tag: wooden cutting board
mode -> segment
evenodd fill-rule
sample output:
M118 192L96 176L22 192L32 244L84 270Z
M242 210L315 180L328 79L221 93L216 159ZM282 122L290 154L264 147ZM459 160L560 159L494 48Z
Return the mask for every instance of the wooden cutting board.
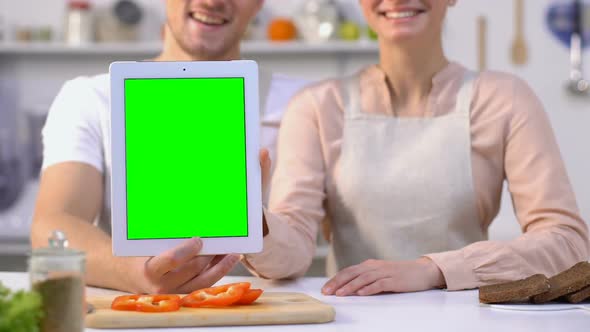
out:
M295 293L265 292L254 304L246 306L238 306L222 308L183 308L179 311L166 313L147 313L111 310L110 306L115 296L99 297L88 297L87 301L94 306L94 311L86 316L85 322L87 328L144 328L167 327L219 326L259 325L322 323L334 321L335 313L334 308L314 298L301 293Z

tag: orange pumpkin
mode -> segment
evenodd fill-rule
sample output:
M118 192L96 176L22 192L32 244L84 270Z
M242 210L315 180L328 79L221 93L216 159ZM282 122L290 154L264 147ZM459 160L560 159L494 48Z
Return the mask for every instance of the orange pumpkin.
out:
M297 29L294 23L291 19L287 18L275 18L269 23L267 31L268 39L272 41L287 41L296 39L297 35Z

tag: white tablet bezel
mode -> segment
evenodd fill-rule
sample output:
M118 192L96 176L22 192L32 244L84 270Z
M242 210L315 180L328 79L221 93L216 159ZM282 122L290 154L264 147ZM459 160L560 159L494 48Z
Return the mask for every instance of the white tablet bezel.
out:
M127 235L127 215L125 158L126 154L125 143L125 102L124 85L125 79L150 78L205 78L228 77L244 77L244 82L246 137L246 150L248 218L248 236L242 237L203 238L203 248L200 254L205 255L235 253L253 253L262 251L262 220L261 175L258 156L259 150L259 112L258 67L255 61L240 60L236 61L170 62L115 62L110 65L111 95L111 149L112 159L111 192L112 248L115 256L156 256L186 240L186 238L176 239L156 239L128 240Z

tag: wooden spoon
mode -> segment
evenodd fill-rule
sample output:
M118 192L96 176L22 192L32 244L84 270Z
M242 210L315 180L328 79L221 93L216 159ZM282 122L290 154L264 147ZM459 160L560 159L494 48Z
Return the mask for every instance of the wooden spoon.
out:
M487 69L487 19L483 16L479 16L477 19L477 28L478 36L477 40L478 48L477 47L478 55L478 65L477 67L479 71L483 71Z
M514 16L515 34L514 39L512 43L511 50L511 58L513 63L517 65L523 65L527 63L528 57L527 45L524 36L524 0L514 0L515 10Z

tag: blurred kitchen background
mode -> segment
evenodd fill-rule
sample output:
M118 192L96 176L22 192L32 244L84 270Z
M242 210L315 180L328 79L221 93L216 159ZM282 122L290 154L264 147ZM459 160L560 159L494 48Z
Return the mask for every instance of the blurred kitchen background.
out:
M29 248L28 239L32 210L38 185L38 174L41 161L40 131L50 104L64 81L78 76L107 72L109 63L116 60L133 60L148 59L158 54L160 47L160 34L165 15L163 0L105 0L83 1L51 0L0 0L0 271L25 270ZM590 78L590 44L590 1L580 1L575 8L573 0L461 0L449 11L444 34L446 51L450 58L474 69L490 69L511 72L523 77L542 99L554 127L584 219L590 222L590 93L587 82L582 77ZM250 27L242 48L244 58L253 59L267 69L313 80L351 73L377 60L378 52L376 42L363 20L356 0L266 0L264 9ZM510 198L505 191L501 212L490 230L490 238L504 240L517 236L521 230L514 216ZM324 243L320 244L310 275L323 274ZM570 43L576 17L579 17L582 43ZM577 59L587 63L586 69L576 73Z

